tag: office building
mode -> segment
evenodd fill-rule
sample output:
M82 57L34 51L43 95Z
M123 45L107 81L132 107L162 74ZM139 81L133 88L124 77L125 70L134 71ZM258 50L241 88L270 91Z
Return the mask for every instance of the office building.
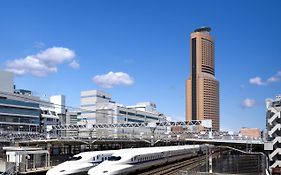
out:
M81 113L80 111L67 111L66 113L66 117L65 124L68 125L77 125L78 119L80 117Z
M259 128L241 128L239 132L239 135L248 137L252 138L257 139L261 138L261 132Z
M39 133L40 129L40 111L39 104L37 103L21 101L20 100L8 99L5 95L1 94L0 95L0 132L1 134L20 133Z
M56 113L59 114L65 114L66 112L65 96L63 95L53 95L51 96L50 97L50 102L54 104L55 110Z
M99 123L106 124L129 123L133 123L140 122L138 123L147 122L162 122L167 120L167 116L162 113L157 111L155 103L147 102L139 103L135 105L131 106L126 106L112 101L111 95L107 93L101 91L95 90L91 90L87 91L81 91L81 116L79 124L95 124ZM149 128L134 129L134 130L126 128L126 129L118 128L120 129L109 129L105 132L112 132L116 134L133 132L134 134L147 133L151 132ZM155 132L164 132L164 128L159 127Z
M214 41L210 33L211 29L208 27L204 27L197 29L191 33L190 42L191 49L190 50L190 76L186 83L186 120L205 120L212 119L212 129L219 132L220 125L219 102L219 83L215 77L215 60L214 45Z
M40 123L41 131L42 133L46 133L47 131L47 127L51 125L60 125L60 118L58 114L56 112L55 108L52 103L50 106L40 106L41 113L40 118Z
M81 91L81 116L84 120L91 124L100 123L114 123L137 122L161 121L166 121L166 116L162 113L158 112L156 109L156 104L149 102L139 103L133 106L125 106L112 101L110 94L101 91L95 90L88 91Z
M47 125L56 125L60 124L58 112L64 112L64 108L60 107L64 104L65 97L61 95L62 96L55 96L50 100L56 103L63 104L59 106L51 102L45 100L41 100L40 97L34 96L30 90L20 89L15 89L13 73L8 72L4 71L0 71L0 82L6 82L4 83L0 83L0 131L5 132L12 132L16 131L19 133L31 132L33 133L46 132Z
M107 93L101 91L95 90L90 90L88 91L82 91L80 100L81 104L81 116L83 121L85 121L90 124L101 123L112 123L112 117L101 117L101 115L97 115L97 113L102 114L104 114L101 112L109 113L111 109L115 108L115 104L111 101L111 95ZM102 110L102 112L99 111Z
M70 111L66 110L65 117L61 120L60 121L61 123L59 124L64 125L77 125L78 121L78 118L80 118L81 112L79 111ZM77 137L77 133L78 134L76 129L70 129L63 131L64 130L60 131L61 138L62 137L68 137L66 138L73 137Z

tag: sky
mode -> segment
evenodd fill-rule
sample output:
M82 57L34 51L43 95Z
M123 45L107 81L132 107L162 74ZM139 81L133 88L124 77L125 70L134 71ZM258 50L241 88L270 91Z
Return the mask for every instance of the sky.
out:
M149 101L155 102L159 111L171 116L174 120L181 121L185 120L185 80L190 76L190 45L189 41L190 33L195 29L202 26L208 26L212 28L211 34L215 40L216 77L220 82L220 103L221 129L238 131L242 127L257 127L265 130L265 100L281 93L281 43L280 29L281 25L281 1L277 0L268 1L258 0L215 0L211 1L165 0L86 0L79 1L71 0L28 0L24 1L2 0L0 4L0 69L11 71L16 74L15 81L17 88L30 89L37 95L43 97L58 94L66 94L67 106L80 107L80 90L98 89L112 94L114 101L126 105L132 105L138 102Z

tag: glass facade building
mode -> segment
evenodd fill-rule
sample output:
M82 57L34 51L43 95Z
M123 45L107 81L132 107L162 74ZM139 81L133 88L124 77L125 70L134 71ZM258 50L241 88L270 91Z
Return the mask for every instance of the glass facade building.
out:
M39 132L40 120L40 111L39 104L37 103L27 102L8 99L5 97L0 97L0 131L1 133L10 132L35 132L35 133Z

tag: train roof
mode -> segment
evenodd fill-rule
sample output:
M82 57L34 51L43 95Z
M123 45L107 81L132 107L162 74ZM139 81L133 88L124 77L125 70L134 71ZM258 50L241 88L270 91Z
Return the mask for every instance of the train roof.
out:
M179 150L184 149L198 148L201 146L197 145L185 145L183 146L171 146L153 147L135 148L126 149L122 149L112 155L115 156L120 156L124 158L128 158L133 157L137 155L144 155L148 154L159 153L169 151Z
M74 155L76 157L80 156L83 158L81 159L91 158L96 155L104 154L108 154L112 153L112 154L116 152L118 150L108 150L104 151L92 151L84 152Z

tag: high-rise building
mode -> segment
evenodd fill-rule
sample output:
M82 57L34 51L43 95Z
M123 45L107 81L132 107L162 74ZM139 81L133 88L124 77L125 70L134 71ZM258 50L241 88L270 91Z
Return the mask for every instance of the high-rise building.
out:
M207 27L203 27L195 30L191 34L190 43L191 47L190 51L191 63L190 69L191 71L189 79L186 82L186 120L203 120L212 119L212 127L214 131L219 131L219 124L220 120L219 111L219 82L216 80L215 75L214 40L210 34L211 28Z

